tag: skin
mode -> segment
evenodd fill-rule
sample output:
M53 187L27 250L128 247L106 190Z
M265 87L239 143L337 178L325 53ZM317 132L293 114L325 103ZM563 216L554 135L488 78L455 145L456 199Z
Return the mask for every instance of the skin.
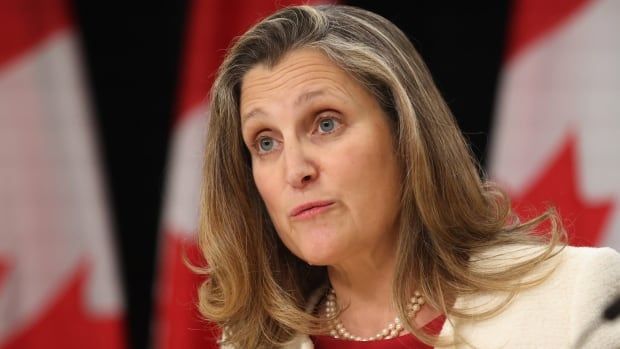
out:
M350 76L317 49L302 48L289 52L273 69L259 64L247 72L242 81L240 106L244 141L252 155L252 167L254 180L280 238L290 251L309 264L327 266L330 281L338 296L338 303L349 306L340 319L351 332L365 337L374 334L394 318L396 312L390 304L392 280L395 262L397 223L400 201L400 170L393 147L393 137L385 114L374 97ZM291 211L300 205L318 200L332 203L320 212L302 218L291 216Z

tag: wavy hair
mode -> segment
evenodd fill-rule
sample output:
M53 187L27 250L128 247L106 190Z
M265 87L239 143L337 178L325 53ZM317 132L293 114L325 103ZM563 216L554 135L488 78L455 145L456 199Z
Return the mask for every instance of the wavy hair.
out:
M525 280L521 278L557 253L556 246L563 246L565 237L556 214L551 210L527 222L520 222L511 210L508 197L495 185L485 179L450 111L436 87L426 66L407 37L393 23L378 15L358 8L341 5L286 7L259 22L237 39L228 52L219 70L210 94L210 112L206 144L199 229L199 245L209 265L198 270L209 277L199 288L199 310L203 316L227 330L226 343L238 348L258 348L279 346L288 341L297 333L316 334L326 330L325 320L304 309L313 290L327 281L326 267L308 265L290 252L279 239L253 181L249 154L242 140L239 108L241 83L246 72L258 64L274 67L286 53L301 47L318 49L367 89L378 101L393 125L394 149L403 172L396 269L393 284L393 301L403 320L407 318L406 303L415 289L419 290L430 305L452 318L476 319L493 316L503 308L519 290L541 283L546 276ZM501 292L507 296L491 309L458 309L453 300L481 292ZM499 253L487 253L500 247L525 245L544 246L524 259L508 260ZM427 343L437 345L442 341L405 321L405 328ZM544 236L531 232L544 221L549 221ZM486 267L479 267L471 260L485 253Z

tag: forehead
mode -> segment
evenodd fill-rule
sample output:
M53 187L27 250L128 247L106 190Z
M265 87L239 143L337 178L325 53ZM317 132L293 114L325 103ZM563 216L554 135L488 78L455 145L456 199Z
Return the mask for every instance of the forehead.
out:
M302 95L307 95L317 91L328 94L335 94L347 98L353 99L360 94L369 94L351 76L337 65L318 49L304 48L294 50L286 54L275 66L270 68L263 64L256 65L246 73L242 79L240 104L242 116L255 106L275 100L282 101L289 99L294 100Z

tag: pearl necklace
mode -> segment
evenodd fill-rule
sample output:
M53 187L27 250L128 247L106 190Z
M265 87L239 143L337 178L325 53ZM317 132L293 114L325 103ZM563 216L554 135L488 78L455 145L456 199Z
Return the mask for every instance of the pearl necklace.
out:
M371 341L394 338L398 336L404 329L401 319L397 316L394 321L390 323L383 329L373 336L367 337L362 337L351 334L344 326L340 320L336 315L337 308L336 295L334 290L331 287L328 292L325 311L327 317L331 319L329 323L330 325L330 335L334 338L339 338L358 341ZM409 319L413 319L425 302L425 300L417 290L412 298L411 297L407 306L408 314Z

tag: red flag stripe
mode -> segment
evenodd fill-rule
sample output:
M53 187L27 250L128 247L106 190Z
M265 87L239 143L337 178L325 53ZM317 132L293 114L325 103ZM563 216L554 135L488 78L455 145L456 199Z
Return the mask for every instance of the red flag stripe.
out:
M591 2L591 0L516 0L513 5L512 16L512 22L510 26L510 33L506 55L506 61L511 61L516 56L525 51L527 47L531 45L552 31L556 29L563 23L580 11L582 7Z
M8 265L1 259L0 260L0 295L1 295L3 283L7 273L8 269Z
M164 240L163 263L159 288L159 301L157 310L160 321L157 325L157 348L174 348L191 349L195 348L208 349L218 348L217 340L220 331L212 324L208 323L199 313L197 307L197 288L205 279L190 270L183 260L185 255L194 265L204 265L196 244L182 238L188 234L167 232Z
M36 45L43 41L54 33L68 27L71 23L67 2L62 0L28 1L0 0L0 37L2 41L0 45L0 66L4 66L8 62L15 57L26 52Z

